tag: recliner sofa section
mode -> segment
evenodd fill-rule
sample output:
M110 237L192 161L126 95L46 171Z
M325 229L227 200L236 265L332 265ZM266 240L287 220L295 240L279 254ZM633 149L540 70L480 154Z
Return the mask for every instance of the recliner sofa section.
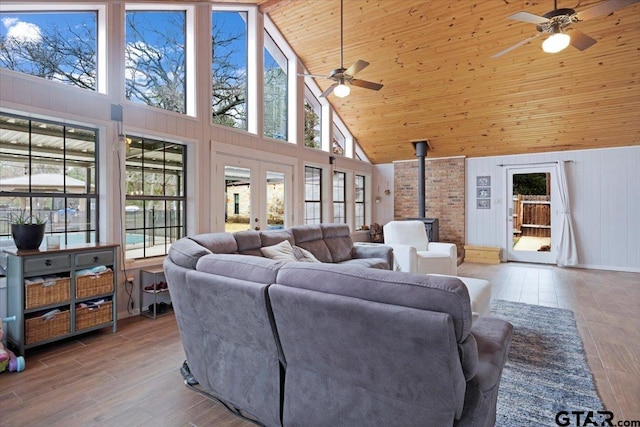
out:
M282 262L259 256L241 255L256 251L253 233L232 237L236 244L220 233L181 239L172 246L164 265L185 352L191 372L204 390L266 426L391 426L420 425L489 426L494 425L499 382L510 344L512 329L509 323L488 316L473 320L468 292L463 283L455 277L420 275L361 267L357 264ZM319 251L311 246L318 239L297 239L292 229L269 234L260 244L277 244L277 239L288 236L320 258ZM346 244L337 240L326 245L333 261L335 253L347 254Z

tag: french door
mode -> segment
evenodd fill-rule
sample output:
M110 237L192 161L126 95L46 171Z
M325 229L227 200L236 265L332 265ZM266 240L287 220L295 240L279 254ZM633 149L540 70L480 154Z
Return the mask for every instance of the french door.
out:
M278 229L292 226L291 214L292 184L292 166L225 155L218 155L216 165L217 183L222 186L222 191L213 193L220 196L220 200L216 204L216 229L231 232L247 230L257 230Z
M557 198L558 192L556 186L556 170L553 165L543 166L508 168L507 173L507 260L512 261L555 264L556 254L559 220L557 209L558 203Z

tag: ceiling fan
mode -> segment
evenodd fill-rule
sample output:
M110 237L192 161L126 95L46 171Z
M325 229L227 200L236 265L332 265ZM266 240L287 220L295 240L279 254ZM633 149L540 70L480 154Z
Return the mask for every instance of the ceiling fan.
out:
M325 90L320 97L326 97L332 92L338 97L342 98L348 96L350 92L350 85L378 91L384 86L381 84L362 80L354 78L354 75L367 67L369 63L362 60L358 60L348 68L345 69L343 65L343 0L340 0L340 67L333 70L328 75L302 74L299 75L318 78L326 78L335 82Z
M581 22L614 12L627 6L640 2L640 0L609 0L583 11L577 12L571 8L557 8L557 0L554 0L554 9L541 16L522 11L508 17L510 19L536 24L538 33L492 56L492 58L497 58L517 48L546 33L551 35L542 43L543 50L548 53L556 53L566 48L569 44L582 51L596 43L595 39L574 28L569 28L572 24Z

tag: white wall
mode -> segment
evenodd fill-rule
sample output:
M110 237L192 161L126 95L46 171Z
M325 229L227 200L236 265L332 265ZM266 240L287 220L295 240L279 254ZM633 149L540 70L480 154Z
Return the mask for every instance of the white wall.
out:
M620 148L556 152L539 154L474 158L466 159L466 244L501 247L504 255L507 239L507 212L506 169L499 164L524 164L572 160L567 165L567 178L580 267L626 271L640 271L640 145ZM475 209L475 177L489 174L492 178L492 207L488 210Z
M383 225L394 219L394 165L392 164L382 164L374 165L374 172L372 192L372 197L374 201L373 210L372 223L378 223ZM385 194L385 190L389 190L389 194ZM380 198L378 202L375 202L376 198Z
M330 153L305 147L302 142L294 143L271 140L240 130L210 124L209 96L197 96L196 116L189 116L146 106L126 100L124 94L124 56L118 46L124 46L123 31L109 31L109 42L112 47L109 53L106 95L0 68L0 107L4 112L86 126L99 129L100 179L100 241L120 243L121 239L123 203L124 197L119 189L124 178L124 145L118 135L120 130L117 122L111 120L111 105L123 105L123 131L130 134L187 144L187 235L212 231L211 224L216 224L213 207L222 199L222 191L216 192L212 185L217 152L222 152L287 164L293 166L293 224L303 224L304 188L304 165L308 163L328 167ZM120 313L119 318L126 316L126 294L124 290L125 276L132 277L138 283L139 269L159 265L162 259L128 261L120 264L118 309ZM373 167L370 163L346 157L337 157L335 166L352 175L356 173L373 178ZM107 11L111 29L124 28L124 3L109 3ZM210 86L209 65L196 68L196 85L204 95ZM210 3L195 4L197 25L206 29L210 20ZM206 63L211 54L210 45L196 37L196 56ZM324 179L324 194L331 195L330 179ZM303 93L303 78L299 77L297 91L301 101ZM262 117L262 106L258 105L258 117ZM371 202L368 206L369 219L372 211ZM371 201L371 191L366 197ZM122 195L120 200L112 195ZM137 291L134 296L137 306Z

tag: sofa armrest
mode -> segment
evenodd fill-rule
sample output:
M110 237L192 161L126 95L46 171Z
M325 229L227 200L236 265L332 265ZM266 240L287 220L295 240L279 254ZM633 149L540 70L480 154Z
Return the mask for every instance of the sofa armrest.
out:
M457 275L457 249L456 245L452 243L436 242L429 242L428 246L428 250L431 251L448 254L451 260L450 275Z
M417 251L415 247L410 245L400 244L392 243L394 244L385 243L386 246L390 246L393 250L394 262L393 270L397 271L410 272L415 272L417 268Z
M378 258L385 259L389 265L389 269L393 269L393 250L390 246L380 245L362 245L354 244L351 254L353 259L366 258Z

